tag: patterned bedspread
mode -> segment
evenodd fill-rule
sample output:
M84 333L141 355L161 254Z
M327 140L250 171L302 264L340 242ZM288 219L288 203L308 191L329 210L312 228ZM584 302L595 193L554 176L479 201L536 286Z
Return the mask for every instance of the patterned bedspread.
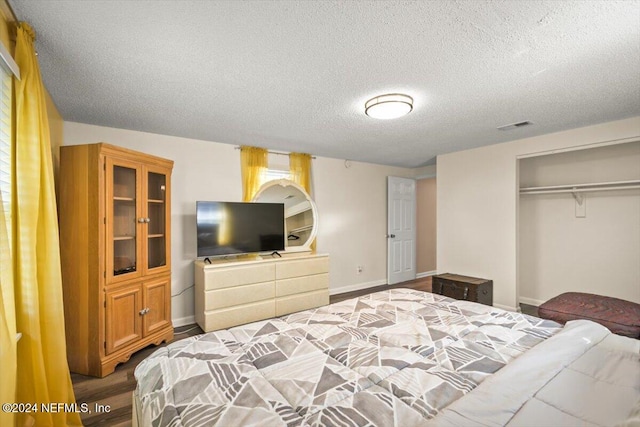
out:
M302 312L185 339L159 349L136 368L137 394L141 403L140 417L143 425L199 426L203 425L242 426L415 426L430 419L515 358L561 329L557 323L478 304L408 289L393 289Z

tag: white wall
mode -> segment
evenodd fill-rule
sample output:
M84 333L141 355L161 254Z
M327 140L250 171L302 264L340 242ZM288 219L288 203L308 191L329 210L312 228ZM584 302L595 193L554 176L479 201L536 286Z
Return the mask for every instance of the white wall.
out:
M518 302L517 279L517 243L518 177L517 158L527 155L640 136L640 117L623 120L499 144L438 156L437 201L438 222L437 247L438 271L456 273L486 278L494 280L494 305L515 310Z
M426 178L424 179L418 179L416 188L417 204L416 239L417 243L416 252L416 265L418 276L422 277L433 274L437 269L437 259L436 255L437 245L437 224L436 217L437 213L436 192L437 187L436 178Z
M631 190L583 193L586 217L576 217L576 203L571 193L555 194L521 195L519 208L519 302L537 305L563 292L578 291L610 296L640 302L640 189ZM519 160L520 188L567 184L640 180L640 141L536 157Z
M402 177L413 177L413 169L383 166L352 161L351 166L347 168L343 160L318 157L313 164L314 184L314 196L319 214L318 251L331 254L330 272L331 294L361 289L386 283L387 215L386 177L390 175ZM362 266L362 273L357 273L357 266Z
M435 167L409 169L354 162L347 169L344 160L317 157L313 162L313 194L319 213L319 230L317 238L317 252L330 253L330 292L334 294L386 283L386 175L413 177L415 173L433 172ZM231 145L69 122L64 122L65 145L105 142L174 160L172 180L172 293L176 294L193 285L193 261L196 257L195 226L195 200L241 201L241 183L239 151ZM192 288L173 299L172 310L174 325L193 323L194 297ZM355 271L358 265L363 267L362 274Z

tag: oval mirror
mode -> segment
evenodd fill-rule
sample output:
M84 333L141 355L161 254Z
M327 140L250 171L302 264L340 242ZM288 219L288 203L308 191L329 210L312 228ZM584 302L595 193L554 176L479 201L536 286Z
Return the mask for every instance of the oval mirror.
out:
M317 230L317 212L315 204L306 191L298 184L290 180L284 179L270 181L262 185L251 202L264 203L283 203L285 215L285 233L286 237L285 246L285 250L290 252L297 251L311 251L310 246L316 236Z

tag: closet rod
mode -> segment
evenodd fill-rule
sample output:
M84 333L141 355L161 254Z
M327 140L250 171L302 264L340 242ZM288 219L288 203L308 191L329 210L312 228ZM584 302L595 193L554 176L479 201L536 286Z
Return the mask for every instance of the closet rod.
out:
M534 187L527 187L519 189L521 194L538 194L564 192L580 192L595 191L616 190L640 188L640 180L630 180L628 181L622 181L606 182L582 184L571 184L554 186Z
M584 188L564 189L550 190L528 191L523 191L521 190L520 194L524 195L535 194L541 194L564 193L579 193L601 191L625 190L630 189L639 189L640 185L629 185L625 186L616 186L604 187Z

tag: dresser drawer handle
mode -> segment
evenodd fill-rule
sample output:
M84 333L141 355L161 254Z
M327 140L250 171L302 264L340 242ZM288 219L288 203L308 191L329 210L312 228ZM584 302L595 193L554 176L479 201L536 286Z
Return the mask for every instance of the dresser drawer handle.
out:
M463 297L464 300L467 300L468 292L469 289L468 286L465 286Z

